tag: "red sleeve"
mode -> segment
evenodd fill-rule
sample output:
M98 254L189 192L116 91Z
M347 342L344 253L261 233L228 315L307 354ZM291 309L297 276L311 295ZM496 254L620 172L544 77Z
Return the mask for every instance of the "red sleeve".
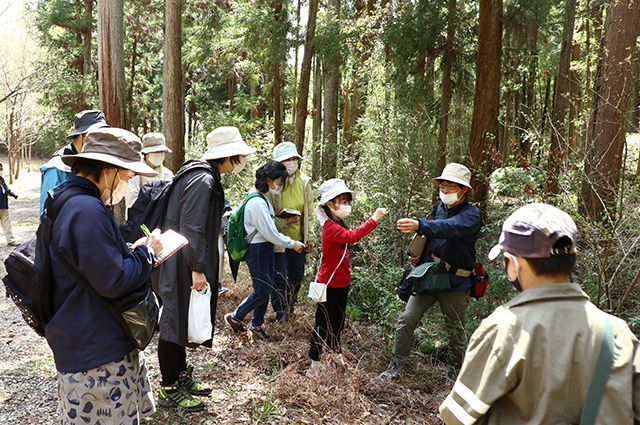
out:
M374 230L378 225L376 221L372 218L370 218L360 226L355 229L351 230L345 228L332 221L327 221L323 229L323 232L327 232L326 236L331 242L343 244L346 243L355 243L361 240L365 236ZM332 225L327 226L329 223Z

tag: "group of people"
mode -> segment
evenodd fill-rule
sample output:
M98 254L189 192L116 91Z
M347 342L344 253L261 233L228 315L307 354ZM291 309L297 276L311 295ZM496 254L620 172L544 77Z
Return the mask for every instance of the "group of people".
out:
M519 209L505 222L499 242L490 253L490 260L502 254L506 274L520 294L483 321L468 343L465 329L481 214L471 202L471 172L461 164L451 163L433 180L441 196L426 219L401 218L396 224L398 230L430 238L430 252L422 258L411 258L412 262L434 261L446 264L450 291L412 295L398 321L390 362L380 379L395 379L407 370L413 334L425 312L437 302L444 314L449 346L447 361L449 376L458 378L439 411L446 424L577 422L581 415L602 341L604 315L569 278L575 261L577 230L572 219L557 208L536 203ZM144 353L136 349L113 316L77 280L69 267L82 274L103 298L118 299L136 291L147 282L163 242L158 230L128 246L121 237L111 208L146 179L170 175L162 166L163 152L168 151L158 134L141 139L126 130L108 127L101 119L88 125L85 116L100 117L99 111L86 111L77 116L73 143L54 160L70 168L71 177L46 190L43 203L74 187L85 191L65 202L53 225L51 254L55 316L45 327L58 372L60 417L63 424L103 422L133 424L156 410L146 371ZM245 331L244 318L252 312L250 332L266 342L271 339L262 325L270 301L278 321L291 320L305 269L306 255L315 248L314 217L322 227L320 266L315 280L327 284L326 301L317 304L309 351L310 365L305 375L316 378L323 371L322 350L329 349L333 364L346 369L340 346L351 276L349 247L373 231L389 211L379 207L368 220L352 230L345 223L356 195L342 179L329 179L320 185L320 201L315 205L310 180L300 172L300 155L293 144L285 141L274 148L273 159L259 168L245 205L244 222L248 245L246 257L254 291L223 318L233 332ZM173 229L186 237L190 243L164 262L152 281L163 303L157 352L162 376L157 402L162 406L197 412L206 406L197 396L211 394L211 387L197 380L186 358L186 347L212 346L212 338L200 344L190 343L187 334L190 291L219 283L221 250L219 245L222 217L226 209L221 173L242 171L253 148L247 145L236 127L219 127L207 135L207 150L201 158L185 162L176 175L161 229ZM638 423L640 419L640 357L637 340L624 321L607 315L613 323L614 357L598 413L598 423ZM211 324L215 324L218 291L211 291ZM287 216L279 213L285 210L298 212Z

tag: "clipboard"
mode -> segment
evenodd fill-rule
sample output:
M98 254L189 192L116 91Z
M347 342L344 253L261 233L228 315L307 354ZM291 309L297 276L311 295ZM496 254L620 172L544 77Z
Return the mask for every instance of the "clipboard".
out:
M156 261L154 265L154 269L160 265L165 261L176 253L176 252L189 243L186 237L170 229L160 235L161 241L163 245L163 249L161 253L156 256Z

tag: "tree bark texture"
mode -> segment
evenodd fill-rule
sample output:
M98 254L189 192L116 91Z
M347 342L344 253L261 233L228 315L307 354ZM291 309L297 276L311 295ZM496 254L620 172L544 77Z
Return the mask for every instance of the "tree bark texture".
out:
M166 166L176 172L184 161L184 92L183 88L184 82L183 77L181 51L182 43L182 27L181 22L182 0L166 0L165 23L164 54L163 97L163 127L167 145L174 153L167 154Z
M558 69L555 85L551 132L551 145L546 168L547 172L546 193L558 194L560 190L558 179L562 172L562 164L569 150L568 140L572 136L567 132L568 126L568 115L571 104L569 97L571 92L570 67L573 50L573 31L576 12L576 6L577 0L567 0L565 4L563 31Z
M125 92L123 28L123 2L118 0L98 0L98 77L100 108L103 112L110 126L122 128L127 128L125 112L125 102L126 96Z
M449 0L448 7L447 37L446 42L446 48L443 55L441 68L442 72L441 95L441 100L439 124L438 153L438 160L436 168L436 172L440 172L446 164L447 156L447 139L449 116L450 107L452 95L451 80L451 72L453 63L456 57L456 44L455 40L456 22L456 0Z
M281 16L283 8L283 0L274 0L274 30L272 36L272 52L273 86L272 91L274 103L274 133L275 145L279 144L282 140L282 135L283 113L281 88L282 82L280 76L280 70L282 59L282 44L286 38L286 34L281 34L282 21Z
M312 44L315 34L316 20L319 0L310 0L305 41L305 47L300 75L300 81L295 112L295 127L294 142L299 153L302 154L304 145L306 121L308 113L308 100L312 60L314 51Z
M324 142L322 159L323 179L327 179L336 177L337 162L338 154L338 114L340 82L340 65L341 59L338 54L338 57L330 61L324 61L323 65L325 70L324 103L323 130ZM327 20L330 26L339 26L340 0L329 0L327 7Z
M498 133L498 116L500 101L500 92L502 37L502 0L480 0L479 13L478 53L476 71L476 82L474 100L474 108L470 138L470 168L472 172L472 186L475 191L475 199L479 204L484 217L486 217L487 205L489 190L489 179L493 166L490 154L496 151L496 140Z
M599 64L594 84L594 94L593 119L590 131L590 144L593 148L585 153L585 178L582 188L583 207L591 219L598 220L602 219L607 215L613 216L616 211L616 204L619 194L625 138L626 113L633 88L636 84L633 80L635 64L637 60L636 44L640 14L640 3L636 0L610 0L607 9L605 25L605 48Z
M321 177L321 144L322 136L321 132L322 120L322 77L320 59L316 56L315 62L314 79L313 111L312 116L313 120L312 125L312 144L313 148L312 159L312 177L315 182Z

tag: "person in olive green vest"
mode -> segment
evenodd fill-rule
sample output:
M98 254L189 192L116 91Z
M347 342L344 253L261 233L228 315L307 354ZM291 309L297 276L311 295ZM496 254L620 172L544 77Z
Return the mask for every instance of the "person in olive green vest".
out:
M315 246L315 236L313 232L313 195L310 178L300 172L299 166L302 159L293 143L289 142L282 142L275 147L273 153L273 159L282 163L287 169L289 177L286 179L282 193L278 195L268 194L269 199L284 229L283 233L296 241L300 241L308 248L300 254L292 249L281 249L275 248L275 287L271 297L271 303L278 321L283 320L287 321L293 313L301 283L303 278L306 261L306 254L312 252Z

